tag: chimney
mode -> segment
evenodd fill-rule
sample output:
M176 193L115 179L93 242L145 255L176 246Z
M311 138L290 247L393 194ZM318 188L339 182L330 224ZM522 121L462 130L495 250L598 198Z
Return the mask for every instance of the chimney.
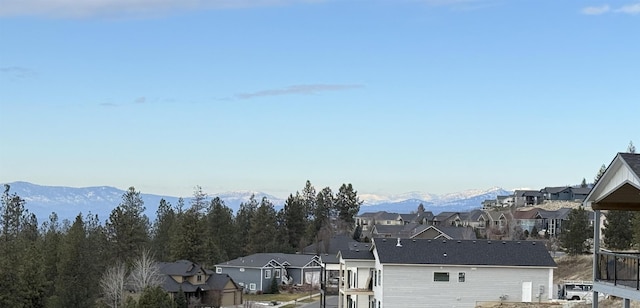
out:
M396 247L402 247L401 240L400 238L397 238L397 242Z

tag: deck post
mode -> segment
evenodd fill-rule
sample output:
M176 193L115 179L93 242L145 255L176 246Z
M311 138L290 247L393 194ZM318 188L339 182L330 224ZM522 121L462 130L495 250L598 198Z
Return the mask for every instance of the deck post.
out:
M599 259L598 255L600 248L600 226L601 210L594 210L594 229L593 262L593 282L595 283L598 278L599 268ZM594 290L592 293L593 296L592 301L592 308L598 308L598 302L599 296L598 292Z

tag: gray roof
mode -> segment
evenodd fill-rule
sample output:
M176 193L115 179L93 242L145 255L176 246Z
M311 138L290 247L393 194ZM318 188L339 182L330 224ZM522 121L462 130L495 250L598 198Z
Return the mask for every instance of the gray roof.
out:
M342 250L339 252L340 256L344 259L352 259L369 260L373 260L374 256L371 250L371 243L353 243L349 250Z
M375 225L374 227L377 235L390 235L394 237L409 237L417 233L421 232L427 228L427 226L421 224L415 223L410 223L403 225Z
M425 239L401 240L401 247L397 247L397 240L375 239L374 244L381 264L413 264L456 265L514 266L533 267L557 267L555 263L542 242L536 241L501 241L479 240L431 240Z
M419 214L399 214L403 221L406 221L411 222L415 220L415 219L419 217Z
M453 239L467 239L476 239L476 235L472 228L470 227L465 227L445 226L435 226L433 227L439 230Z
M588 195L591 189L590 187L579 187L575 188L572 188L573 193L575 194L584 195Z
M290 267L303 267L307 264L312 261L315 255L305 254L295 254L273 253L258 253L247 256L238 258L215 265L218 266L233 266L251 268L261 268L267 265L272 260L273 260L282 265L288 263Z
M620 157L625 161L627 165L629 165L630 169L635 173L638 178L640 178L640 154L628 153L619 153Z
M562 186L564 187L546 187L542 190L544 191L551 194L559 193L566 190L570 189L572 187L566 186Z
M513 193L517 196L520 197L532 196L530 197L541 197L542 195L543 194L539 191L535 190L517 190Z
M185 292L195 292L199 289L204 291L211 290L222 290L230 280L239 290L239 288L227 274L217 274L210 270L205 269L197 264L187 260L180 260L175 262L160 262L159 265L160 272L164 275L164 280L162 284L162 287L165 291L174 293L178 292L180 288ZM193 276L201 270L210 276L204 284L194 285L187 281L178 284L171 276L184 276L188 277Z

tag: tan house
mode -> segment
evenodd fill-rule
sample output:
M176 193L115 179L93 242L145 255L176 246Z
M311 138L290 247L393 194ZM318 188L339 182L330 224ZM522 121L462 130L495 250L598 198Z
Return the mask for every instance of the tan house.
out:
M602 210L615 211L623 210L630 211L640 211L640 154L624 153L618 153L584 201L585 207L589 206L595 211L594 230L593 299L593 307L598 307L598 292L624 298L622 307L629 308L631 300L640 301L640 253L627 251L621 252L601 250L599 246L601 237L600 218Z
M202 306L202 305L216 307L230 307L242 305L242 289L227 274L216 274L214 271L206 269L197 264L187 260L181 260L174 262L165 262L159 263L160 272L165 276L162 288L174 297L182 290L186 296L189 307Z

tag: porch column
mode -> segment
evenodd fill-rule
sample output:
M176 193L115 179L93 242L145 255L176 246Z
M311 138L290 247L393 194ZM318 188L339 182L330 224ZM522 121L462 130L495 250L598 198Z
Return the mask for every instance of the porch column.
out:
M598 265L599 267L599 259L598 255L600 248L600 224L601 210L594 210L594 240L593 251L594 249L593 256L593 278L594 284L598 276L599 270ZM597 291L593 291L592 305L593 308L598 308L598 303L599 295Z
M630 308L630 299L625 298L623 301L623 308Z
M338 291L338 308L342 308L343 306L343 299L344 295L343 292L344 292L342 283L343 277L343 265L341 261L339 264L339 272Z

